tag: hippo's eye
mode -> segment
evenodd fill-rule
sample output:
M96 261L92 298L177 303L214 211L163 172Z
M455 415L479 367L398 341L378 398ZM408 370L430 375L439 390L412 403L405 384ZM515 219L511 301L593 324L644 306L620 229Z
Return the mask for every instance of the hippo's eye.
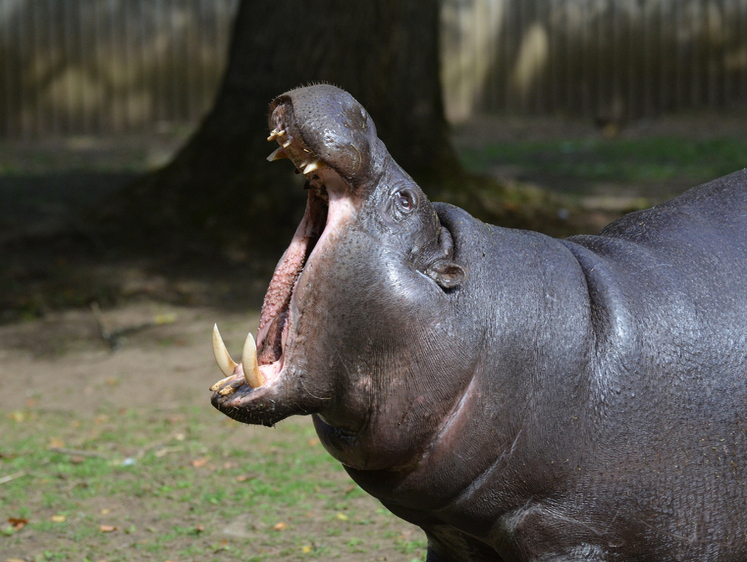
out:
M399 211L403 213L408 213L412 211L414 207L414 199L413 194L407 190L403 190L399 191L395 194L395 201Z

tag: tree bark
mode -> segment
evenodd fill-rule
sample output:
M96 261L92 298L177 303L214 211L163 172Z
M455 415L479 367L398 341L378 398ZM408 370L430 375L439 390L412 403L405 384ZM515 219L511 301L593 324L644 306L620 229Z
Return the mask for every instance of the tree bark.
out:
M353 4L340 0L312 0L305 2L278 2L274 0L242 0L234 25L227 72L213 108L194 135L168 166L142 178L111 205L115 215L143 221L145 229L188 229L214 235L240 245L283 245L297 222L305 201L291 167L269 163L264 159L273 148L267 141L267 107L274 97L296 86L325 82L345 88L366 107L394 158L427 189L460 171L449 137L443 109L439 72L439 6L437 0L370 0Z

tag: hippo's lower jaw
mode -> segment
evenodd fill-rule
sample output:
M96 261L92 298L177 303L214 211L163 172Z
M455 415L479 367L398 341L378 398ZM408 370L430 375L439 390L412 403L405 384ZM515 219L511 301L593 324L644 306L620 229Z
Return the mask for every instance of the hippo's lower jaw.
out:
M226 415L243 423L271 425L290 415L313 412L299 403L298 396L292 395L283 380L286 372L285 353L295 336L294 331L295 289L300 277L316 248L324 246L325 240L354 213L349 201L350 187L335 170L328 167L288 131L273 132L268 140L277 140L282 146L270 155L270 161L288 157L307 178L306 188L309 192L306 211L289 246L277 266L267 290L261 312L256 347L251 332L247 337L241 363L236 364L230 357L215 327L213 344L216 360L226 377L211 386L213 405Z

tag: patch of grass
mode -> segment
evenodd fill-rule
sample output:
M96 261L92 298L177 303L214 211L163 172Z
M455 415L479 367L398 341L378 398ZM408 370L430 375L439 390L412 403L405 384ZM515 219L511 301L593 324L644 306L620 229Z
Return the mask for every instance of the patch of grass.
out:
M736 171L747 166L747 138L689 139L662 137L637 139L595 139L510 142L489 144L479 149L464 150L461 155L464 164L471 171L483 173L496 165L519 166L528 173L560 179L574 178L581 182L633 182L679 178L691 178L698 183Z
M338 463L322 449L308 420L287 421L274 430L250 428L231 421L209 409L187 409L155 413L143 410L105 411L90 417L30 410L17 411L0 419L0 479L0 549L10 557L47 560L149 560L154 559L203 560L263 560L342 557L370 554L375 545L382 545L391 552L411 552L395 529L406 525L387 513L377 512L380 505L351 483Z

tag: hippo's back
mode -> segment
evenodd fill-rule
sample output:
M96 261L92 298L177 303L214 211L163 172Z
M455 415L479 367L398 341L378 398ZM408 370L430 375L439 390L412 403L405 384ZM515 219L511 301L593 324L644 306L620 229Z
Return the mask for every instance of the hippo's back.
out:
M743 170L693 189L675 199L648 210L630 214L606 227L598 236L575 236L563 242L576 257L586 278L589 294L590 320L595 338L590 371L591 394L600 413L595 427L606 446L610 479L635 476L626 492L639 499L638 509L654 513L659 531L648 537L650 544L667 544L671 552L679 552L683 559L729 560L747 556L747 323L747 171ZM680 542L675 537L692 537Z

